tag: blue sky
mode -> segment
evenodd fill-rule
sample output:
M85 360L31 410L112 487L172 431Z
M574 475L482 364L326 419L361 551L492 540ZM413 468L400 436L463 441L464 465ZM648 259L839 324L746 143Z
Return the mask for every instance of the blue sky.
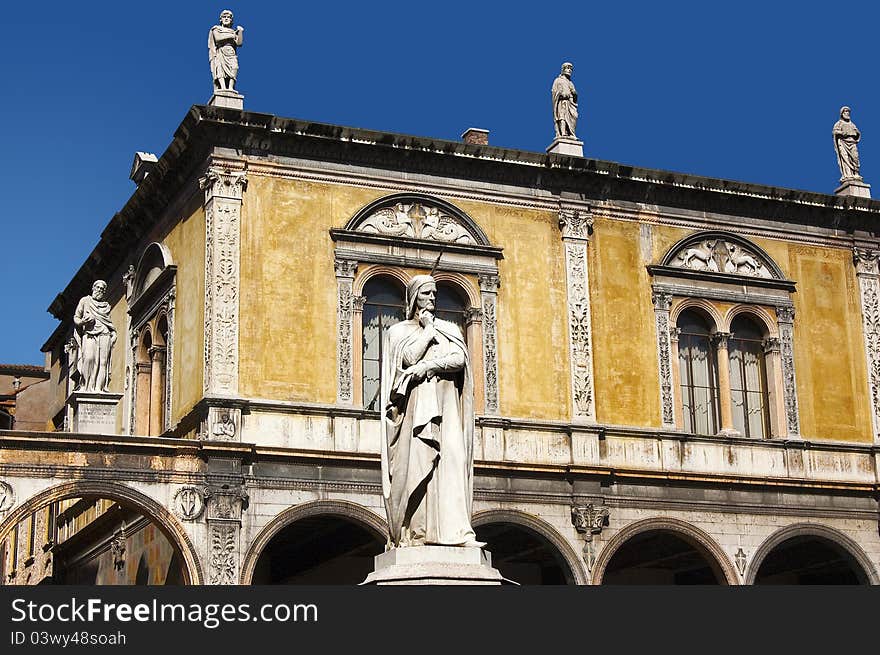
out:
M229 5L245 32L238 86L249 110L350 126L451 139L470 126L489 128L491 144L542 152L553 138L549 88L563 60L572 61L581 104L578 131L588 157L723 178L831 193L839 178L830 133L841 105L849 104L862 135L862 175L871 184L880 158L880 89L875 78L877 52L872 37L880 12L872 3L823 4L752 2L485 3L471 2L308 3L250 1ZM45 310L90 253L106 224L135 189L127 174L136 149L162 154L190 105L206 103L211 93L206 33L226 4L156 0L150 3L54 2L7 3L4 9L4 67L0 111L5 151L0 160L0 188L4 200L0 263L6 297L0 316L0 363L43 363L39 348L58 323Z

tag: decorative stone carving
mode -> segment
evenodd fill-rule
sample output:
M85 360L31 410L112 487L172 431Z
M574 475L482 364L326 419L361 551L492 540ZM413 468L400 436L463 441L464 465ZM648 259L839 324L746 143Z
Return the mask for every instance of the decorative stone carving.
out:
M778 306L776 311L780 337L780 344L783 384L783 397L786 415L786 425L789 438L800 438L797 392L794 363L793 333L794 307L790 306Z
M249 497L245 489L239 485L222 485L220 486L209 486L204 493L205 500L208 504L207 520L225 520L240 521L242 512L248 507Z
M554 81L551 89L555 135L563 138L576 139L576 126L578 118L578 95L571 78L573 71L573 66L569 61L562 64L560 75Z
M237 407L209 407L207 416L202 427L200 437L204 440L227 441L240 441L241 409Z
M674 254L668 265L691 270L733 274L769 279L775 277L767 265L758 253L741 244L727 241L719 238L714 238L687 245Z
M233 29L233 13L228 9L222 11L219 18L219 25L213 26L209 32L208 43L209 59L215 91L234 91L235 84L239 68L237 54L237 48L243 44L243 27L239 26Z
M209 584L220 585L236 584L238 580L240 556L240 533L242 512L248 507L249 499L245 489L239 485L208 486L205 492L209 541L209 569L208 576Z
M210 560L209 583L213 585L232 585L237 583L238 567L238 529L232 525L211 525L210 537L211 541Z
M205 505L204 497L202 491L195 487L191 486L180 488L174 495L172 504L175 514L182 519L187 520L195 520L203 513Z
M571 521L577 532L584 536L583 558L589 572L592 572L596 558L593 541L596 536L600 535L604 526L607 522L609 515L609 508L600 506L595 506L591 503L585 506L571 506Z
M854 252L854 259L860 291L860 301L863 321L862 325L866 356L868 390L871 404L872 425L875 443L880 443L880 276L878 276L878 262L880 262L880 251L857 248Z
M0 481L0 513L6 512L14 506L15 502L15 496L14 491L11 485L4 481Z
M398 203L391 207L380 208L360 223L357 230L362 232L380 234L384 236L414 238L449 243L474 244L477 242L466 226L456 217L439 207L420 202Z
M110 550L115 570L121 570L125 565L125 558L126 548L125 544L126 536L124 528L115 534L110 544Z
M247 184L246 172L223 170L212 166L200 181L205 194L206 239L205 312L205 360L204 389L206 393L236 394L238 390L239 296L240 284L240 221L242 196Z
M840 118L835 124L832 130L837 161L841 174L840 182L853 181L861 181L859 156L857 144L860 140L860 132L851 119L851 110L847 105L840 109Z
M744 576L747 560L746 554L740 546L734 557L736 566L740 576Z
M78 356L77 369L81 375L78 390L94 393L107 393L110 380L112 350L117 338L117 334L110 315L111 308L110 303L104 300L107 286L103 280L98 280L93 283L91 296L82 297L77 306L73 320Z
M587 245L588 231L592 224L592 218L588 213L575 210L559 210L559 224L561 228L566 260L567 293L572 404L574 419L595 422L595 402L593 384L593 372L591 330L591 317L587 262Z
M781 340L777 337L767 337L763 342L763 349L765 354L776 353L781 353Z
M673 398L672 369L669 324L669 314L672 298L670 293L654 291L651 295L655 310L655 320L658 343L657 351L658 357L662 427L666 429L675 429Z
M352 260L336 259L334 263L336 274L338 295L337 316L337 403L350 405L353 401L353 314L355 310L356 298L353 294L353 281L357 268L357 262ZM361 301L360 310L364 307Z
M479 275L479 282L481 293L483 324L484 403L484 411L486 415L497 415L499 411L499 396L497 350L496 314L497 292L499 284L499 279L497 275Z
M122 277L122 281L125 288L125 295L126 299L130 299L133 293L134 287L134 281L136 274L135 268L133 264L130 264L127 271Z

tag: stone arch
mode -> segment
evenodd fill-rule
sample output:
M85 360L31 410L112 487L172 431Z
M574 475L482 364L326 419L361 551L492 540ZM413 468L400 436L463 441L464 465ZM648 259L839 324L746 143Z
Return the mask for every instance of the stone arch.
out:
M756 305L742 304L737 304L729 309L724 316L723 323L719 330L725 332L730 332L734 319L741 315L747 315L765 330L765 337L779 337L778 323L770 314L767 310L762 307Z
M428 194L416 193L397 193L380 198L368 204L358 211L346 224L344 230L359 231L363 223L378 211L400 204L411 204L416 203L439 209L453 218L470 236L476 245L489 246L490 242L485 233L470 216L449 202Z
M457 289L462 297L466 298L471 308L477 308L481 307L481 298L479 290L467 277L461 274L447 271L436 271L433 276L438 284L443 283L450 285Z
M758 572L764 560L774 548L791 538L799 536L813 536L823 538L842 548L855 559L872 585L880 585L880 578L870 559L858 543L842 532L830 527L814 523L797 523L778 530L767 538L754 553L744 576L744 584L753 585Z
M203 568L195 546L178 520L169 510L152 498L124 484L113 482L83 480L61 484L37 493L22 503L0 523L0 542L13 527L30 514L52 502L74 497L95 496L129 504L143 512L177 548L182 558L187 584L200 585L205 584Z
M406 275L405 271L398 267L376 264L370 264L359 271L353 283L352 290L352 294L356 296L362 296L365 285L373 278L383 276L391 278L400 283L405 290L410 278Z
M585 585L590 582L581 559L568 542L551 524L535 516L522 511L514 510L487 510L473 514L472 525L476 527L492 523L509 523L530 529L544 538L554 546L565 562L577 585Z
M674 327L677 323L679 317L684 311L696 309L706 318L710 324L710 331L723 331L724 322L724 318L713 303L701 298L685 298L673 307L670 313L670 325Z
M727 585L735 585L739 583L736 570L723 550L708 534L696 527L684 521L668 517L659 517L636 521L626 526L609 539L600 552L593 567L592 584L601 584L607 567L612 558L619 548L631 538L642 533L652 531L666 531L671 532L704 552L715 561L709 561L710 565L714 564L717 571L723 575Z
M677 267L681 268L679 260L688 256L689 250L701 248L701 244L708 242L722 242L739 248L748 254L754 255L767 270L767 275L758 275L754 277L762 277L784 281L788 280L777 263L761 248L747 239L727 231L710 230L697 232L689 235L680 240L671 247L661 261L661 266ZM713 269L708 271L723 274L731 274L720 269L716 271Z
M135 270L135 279L133 296L137 298L153 283L166 268L174 265L171 253L167 246L157 242L153 242L146 247L139 260Z
M386 522L375 513L360 505L349 501L337 500L321 500L302 503L288 508L277 515L259 532L250 545L242 562L240 577L240 584L250 586L259 557L274 537L286 527L302 519L318 515L334 516L349 520L377 534L383 540L387 538L388 530Z

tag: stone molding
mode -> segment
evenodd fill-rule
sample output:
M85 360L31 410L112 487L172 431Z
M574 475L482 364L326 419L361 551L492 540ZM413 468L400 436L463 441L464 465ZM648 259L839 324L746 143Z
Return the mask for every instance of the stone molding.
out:
M672 297L669 293L659 292L655 290L652 294L652 303L654 307L657 344L659 384L660 392L661 422L663 429L676 430L674 406L673 379L672 373L674 364L671 360L671 344L669 320Z
M853 259L859 286L863 336L865 348L867 372L867 380L871 409L873 439L875 443L880 443L880 277L878 267L880 260L880 251L856 247L853 252Z
M241 209L243 194L247 186L247 172L211 165L200 181L200 187L205 193L206 248L205 259L205 321L204 390L206 394L234 394L238 392L239 354L239 321Z
M569 348L572 420L592 423L596 421L590 297L588 266L588 238L593 223L591 214L574 209L559 209L559 223L565 255L566 269Z

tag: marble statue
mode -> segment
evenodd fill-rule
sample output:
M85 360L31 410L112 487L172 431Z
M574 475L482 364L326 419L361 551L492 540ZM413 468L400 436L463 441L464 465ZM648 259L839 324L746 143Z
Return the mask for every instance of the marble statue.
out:
M78 303L73 320L75 328L74 333L78 355L77 368L80 374L80 391L107 393L111 372L110 362L112 350L117 338L117 334L110 317L111 304L104 300L107 286L103 280L96 280L92 286L92 295L83 297Z
M472 370L463 336L457 325L434 317L437 284L431 275L416 275L406 288L407 318L386 331L382 358L381 405L383 409L381 450L382 485L389 525L389 546L441 545L479 547L471 524L474 420Z
M562 65L561 74L554 80L552 87L552 94L554 125L557 138L565 138L576 139L575 129L578 117L577 98L577 93L571 78L573 67L572 63L567 62Z
M241 46L243 41L243 27L239 26L233 29L233 13L229 10L223 10L220 15L220 24L212 27L209 33L208 42L209 58L215 90L233 91L238 72L237 48Z
M840 109L840 118L833 127L833 135L836 155L841 174L841 182L848 180L861 180L859 156L857 145L860 140L860 132L851 120L851 111L849 107L845 106Z

